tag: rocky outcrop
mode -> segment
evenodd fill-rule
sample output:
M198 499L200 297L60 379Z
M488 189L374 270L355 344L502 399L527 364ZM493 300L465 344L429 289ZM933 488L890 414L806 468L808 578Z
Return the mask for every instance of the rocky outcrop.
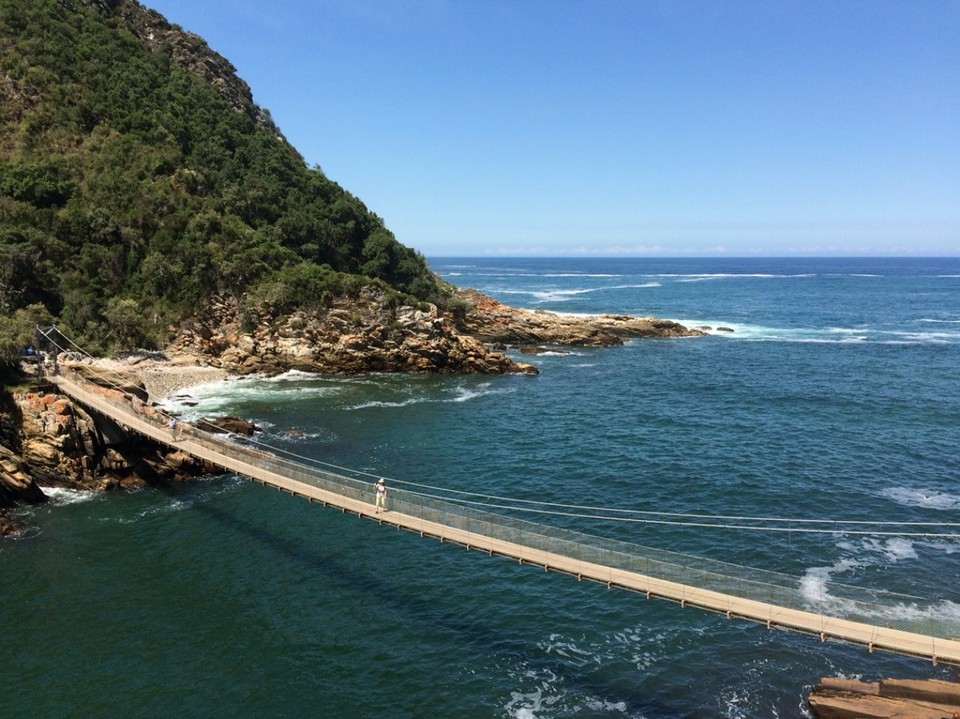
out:
M459 332L470 335L483 342L523 346L551 344L573 346L608 346L621 345L627 338L666 338L699 336L705 334L704 330L688 328L676 322L649 317L637 317L622 315L571 316L542 311L534 311L509 307L474 290L458 290L457 295L465 309L457 314L456 326Z
M432 305L425 308L391 305L377 288L366 288L357 299L340 298L323 310L299 311L281 317L273 316L267 308L241 310L237 301L220 297L191 320L180 332L170 351L188 354L235 374L274 374L293 369L317 373L414 372L496 374L538 371L532 365L513 361L498 349L510 344L533 353L549 351L544 345L583 346L619 346L628 338L672 338L704 335L704 330L691 329L670 320L619 315L573 316L511 308L473 290L458 290L454 309L442 312Z
M216 418L201 418L195 422L196 426L204 431L215 434L233 434L250 437L257 432L262 431L260 427L248 420L239 417L231 416L225 416Z
M6 447L0 445L0 507L10 507L19 502L24 502L33 504L45 502L47 498L32 476L29 466L25 460Z
M366 288L356 299L341 298L322 310L300 311L277 318L265 307L253 318L247 313L242 320L237 302L222 298L198 315L180 333L171 350L200 356L233 374L277 374L291 369L319 373L407 372L477 374L537 373L531 365L515 362L501 352L491 350L475 338L459 333L451 318L441 315L434 305L425 310L408 306L391 306L377 288Z
M66 398L50 390L12 393L1 410L5 433L0 439L0 496L9 503L20 502L34 503L46 500L40 485L99 490L160 484L210 472L212 468L169 448L128 432L105 418L90 414ZM123 392L104 388L102 392L122 398Z
M812 691L808 698L810 708L818 719L960 719L960 683L937 680L886 679L878 682L869 682L853 679L825 677Z

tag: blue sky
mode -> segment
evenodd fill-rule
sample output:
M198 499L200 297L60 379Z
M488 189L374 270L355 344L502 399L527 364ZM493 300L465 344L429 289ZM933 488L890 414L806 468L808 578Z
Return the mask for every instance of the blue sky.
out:
M231 60L295 148L382 217L401 242L429 255L711 256L960 255L960 0L280 0L142 0Z

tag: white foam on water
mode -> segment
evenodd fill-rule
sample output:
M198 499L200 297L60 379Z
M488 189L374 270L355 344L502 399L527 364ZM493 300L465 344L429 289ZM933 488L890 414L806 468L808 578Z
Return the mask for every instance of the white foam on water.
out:
M545 694L545 687L549 692L548 688L552 681L542 680L542 685L533 690L528 692L512 691L510 700L504 707L508 715L517 719L541 719L540 712L545 708L557 702L561 695ZM557 678L553 676L553 682Z
M878 613L878 616L889 617L893 619L911 621L923 621L960 623L960 604L949 600L942 600L934 604L923 607L915 603L907 604L899 604L893 607L890 613Z
M451 394L447 396L423 395L418 395L398 400L373 400L345 407L346 410L359 410L371 408L397 408L420 404L438 404L463 402L492 395L511 394L516 390L506 386L496 386L492 383L485 383L474 387L458 386L452 389Z
M905 487L892 487L880 491L881 495L903 506L924 508L940 510L953 510L960 509L960 495L923 488Z
M613 702L605 700L599 700L589 696L585 701L585 705L591 710L596 712L600 711L610 713L614 713L627 714L627 706L625 702Z
M575 289L562 289L533 291L529 293L537 300L541 302L556 301L567 301L577 296L594 292L596 290L583 288Z
M514 391L506 388L498 389L493 387L492 383L485 383L474 387L457 387L454 391L454 396L450 398L439 400L441 403L448 402L459 403L482 397L491 395L508 394Z
M348 411L359 410L373 408L398 408L423 403L428 403L434 401L421 397L414 397L403 400L395 401L390 401L372 400L343 408Z
M946 540L927 540L917 542L917 546L939 551L947 555L950 555L960 551L960 543L954 542L952 543Z
M739 719L751 716L754 708L753 705L754 699L748 690L742 687L730 688L724 689L721 693L720 699L726 710L724 715L730 719Z
M901 536L886 539L866 538L854 540L842 540L836 545L839 549L852 555L840 559L831 566L808 568L800 581L800 593L811 610L840 616L853 615L868 618L905 621L947 622L954 623L960 621L960 604L944 599L925 605L910 601L900 600L879 608L864 607L852 600L836 596L830 592L830 584L835 577L856 569L881 564L891 565L918 558L917 547L926 547L951 553L958 548L943 541L917 542Z
M170 514L181 511L190 507L195 503L191 500L173 499L166 503L140 511L131 517L125 517L115 520L119 524L134 524L150 517Z
M888 344L948 344L953 342L960 341L960 332L917 332L899 331L889 333L895 338L884 342Z
M722 279L727 276L721 275L713 275L709 276L688 276L679 278L677 281L683 283L689 283L711 281Z
M917 559L918 555L913 541L903 537L893 537L882 540L870 538L863 539L862 550L877 555L888 564L895 564L904 560Z
M550 635L549 639L545 642L541 642L541 648L548 654L555 654L575 663L580 666L596 661L597 653L591 648L581 648L577 642L569 638L555 633Z
M305 431L295 427L286 429L282 431L273 433L272 436L281 441L285 441L293 443L299 443L307 440L326 439L330 436L325 432Z
M798 333L808 333L812 330L793 330L741 323L731 322L724 320L710 320L679 318L671 319L687 327L698 328L712 328L703 330L708 334L733 339L747 340L782 340L787 339ZM734 331L719 330L720 326Z
M695 273L691 274L660 274L655 276L674 279L678 282L696 282L729 279L779 279L816 277L817 273L784 274L768 273Z
M807 327L789 328L731 322L720 320L686 319L681 318L673 320L685 326L698 328L709 327L706 332L712 335L742 340L821 344L848 344L871 343L887 345L952 344L960 341L960 332L931 331L927 332L900 330L878 330L867 327L837 327L815 328ZM729 327L733 332L719 331L718 327Z
M531 297L536 303L557 302L565 302L580 296L600 292L636 289L643 289L661 287L662 283L658 281L649 281L640 283L607 286L591 287L559 288L536 290L532 289L506 289L498 290L498 294L513 295L522 295ZM601 275L575 275L579 277L606 277Z
M262 402L275 402L306 398L331 396L343 392L342 382L332 382L327 378L321 378L314 374L293 370L275 376L251 375L194 386L175 395L165 398L157 404L162 408L181 415L187 419L223 410L239 402L249 401Z
M223 474L192 478L190 483L195 487L199 485L204 485L202 492L196 493L181 497L175 497L156 505L143 509L131 516L118 518L110 521L114 521L119 524L134 524L147 518L172 514L189 509L200 503L204 502L230 492L246 484L247 480L239 475L229 475L226 482Z
M618 277L624 276L620 274L602 273L590 273L569 272L565 273L548 273L532 275L527 276L548 277L564 278L571 277L605 278Z
M518 719L547 719L554 716L575 716L586 708L595 713L602 713L614 716L627 714L626 702L608 700L589 695L585 696L570 693L559 686L561 682L553 671L545 669L527 670L522 678L527 681L535 681L538 685L526 691L515 690L510 692L510 699L504 707L506 715Z
M90 501L99 497L101 493L91 490L85 490L57 487L39 487L48 498L53 505L60 506L82 503Z
M565 666L572 667L574 673L599 669L608 665L629 661L641 671L652 666L676 649L677 636L673 632L653 631L640 624L597 637L594 641L554 632L538 643L539 649L548 656L554 657ZM506 669L509 679L517 687L510 692L510 699L504 707L508 716L529 719L546 719L557 716L577 716L586 710L595 715L624 716L628 714L628 704L617 697L601 696L584 692L582 687L567 687L565 680L549 667L521 662Z

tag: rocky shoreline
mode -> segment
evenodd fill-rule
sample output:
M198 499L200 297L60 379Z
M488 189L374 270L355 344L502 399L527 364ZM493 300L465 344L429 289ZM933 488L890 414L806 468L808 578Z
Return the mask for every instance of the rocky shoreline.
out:
M686 327L673 321L649 317L605 314L589 316L566 315L543 311L534 311L510 307L474 290L459 289L456 296L471 309L455 318L455 325L458 331L499 347L514 346L520 349L534 345L589 346L601 347L622 345L625 340L633 338L669 338L696 337L707 334L703 329Z
M688 328L668 320L613 315L569 316L511 308L472 290L457 290L461 311L447 314L409 307L389 308L372 295L353 306L334 307L324 314L297 313L282 319L261 316L254 329L244 332L237 303L222 299L186 324L170 347L162 352L130 352L114 358L74 362L70 368L103 385L99 391L142 400L144 407L199 385L253 373L274 374L292 369L341 374L374 371L396 372L537 373L535 366L512 361L502 352L509 347L523 353L562 351L565 346L616 346L632 338L676 338L706 335L704 328ZM173 449L110 427L38 380L34 389L0 395L0 537L19 534L25 529L9 508L47 500L39 485L106 491L179 481L213 469ZM807 700L817 719L882 718L960 719L960 684L936 680L887 680L873 682L827 677L813 688Z
M197 385L249 374L273 375L292 370L331 374L354 374L366 372L415 372L485 374L538 373L536 366L509 358L505 349L534 353L566 346L614 346L630 338L696 337L705 333L667 320L611 315L581 317L511 308L473 290L452 289L455 300L445 312L432 305L418 307L398 305L377 288L366 288L357 297L336 299L324 309L275 316L264 306L254 313L237 298L216 298L182 326L170 346L161 352L129 352L115 358L75 361L73 368L102 385L102 391L126 393L148 405ZM16 524L2 508L45 501L40 485L106 490L182 479L204 471L204 467L163 447L105 424L48 387L7 394L0 409L0 532L16 532Z
M537 374L538 370L531 364L513 361L503 352L510 347L520 350L534 345L583 346L614 346L630 338L671 338L700 336L707 333L666 320L613 315L573 316L511 308L473 290L455 290L455 307L442 312L436 307L393 306L379 290L369 288L348 301L341 299L322 311L299 311L283 317L273 317L267 308L251 318L234 298L219 298L185 324L170 348L174 354L181 354L234 374L274 374L293 369L316 373L415 372L496 374L513 373Z

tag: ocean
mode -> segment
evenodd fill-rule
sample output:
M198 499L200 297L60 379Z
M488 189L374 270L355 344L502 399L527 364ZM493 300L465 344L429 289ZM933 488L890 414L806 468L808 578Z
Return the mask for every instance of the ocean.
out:
M636 510L659 521L626 523L560 513L532 519L796 577L796 593L815 602L841 583L894 591L913 597L895 605L896 618L960 629L960 259L734 259L432 258L430 267L450 282L480 290L509 305L566 313L651 315L710 329L704 338L630 341L613 348L552 348L540 355L511 355L539 366L539 376L314 376L293 372L272 378L248 377L197 387L165 404L190 418L217 413L241 414L263 428L260 442L301 456L400 482L562 505ZM168 488L105 495L55 490L49 505L21 510L30 531L20 538L0 540L0 645L7 674L0 693L3 717L453 717L558 718L803 717L806 692L823 676L957 678L956 669L766 627L524 566L342 514L233 476L223 475ZM739 528L755 517L773 518L776 530Z

